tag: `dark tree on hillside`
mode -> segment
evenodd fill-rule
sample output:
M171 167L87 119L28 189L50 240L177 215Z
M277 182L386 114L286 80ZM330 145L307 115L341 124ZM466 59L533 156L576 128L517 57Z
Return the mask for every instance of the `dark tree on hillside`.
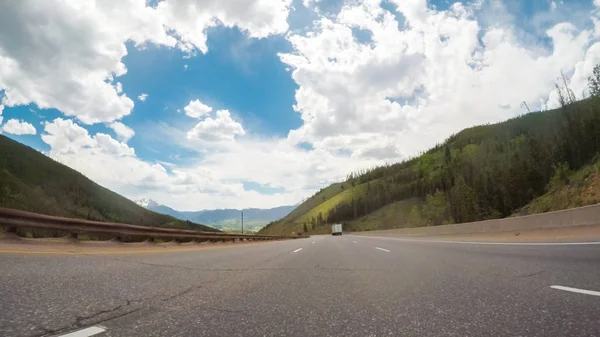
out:
M589 77L588 78L588 87L591 95L595 97L599 97L600 95L600 65L596 65L593 70L593 75Z

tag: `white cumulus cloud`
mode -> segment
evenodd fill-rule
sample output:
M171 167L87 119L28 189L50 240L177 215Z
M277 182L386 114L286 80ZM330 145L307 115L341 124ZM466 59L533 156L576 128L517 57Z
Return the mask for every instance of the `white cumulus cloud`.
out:
M544 37L553 43L550 47L520 40L524 34L508 20L492 20L508 14L497 12L482 13L485 9L479 2L469 5L454 3L445 11L433 10L425 0L396 1L392 11L384 10L379 1L347 2L336 16L321 16L310 33L291 33L287 37L293 47L293 52L280 54L280 59L293 70L292 76L298 87L294 109L301 114L303 126L290 132L288 138L295 143L306 142L330 151L347 151L357 157L393 161L415 154L430 147L463 128L478 124L503 120L521 114L520 103L525 100L531 107L541 108L546 104L561 71L570 74L577 69L571 85L578 94L585 85L583 74L588 73L600 54L595 46L599 36L594 30L579 30L570 22L558 22L546 30ZM494 23L485 25L479 22L478 16L484 16ZM503 2L492 1L501 11ZM357 30L363 32L361 39L356 34Z
M86 124L114 121L130 113L134 105L132 100L121 92L121 84L112 84L112 79L126 73L126 66L120 61L127 53L124 41L131 40L139 44L147 41L174 46L177 40L166 35L162 22L154 10L145 6L145 1L105 1L99 2L50 0L46 1L25 0L21 1L2 1L0 5L0 90L5 90L4 104L8 106L35 104L40 108L55 108L68 116L74 116Z
M318 3L322 0L303 0L303 4L305 7L309 7L314 3Z
M198 50L205 54L208 50L206 30L219 24L229 27L237 26L240 30L247 32L250 37L259 38L264 38L274 34L284 34L288 29L287 17L291 7L292 0L245 0L233 1L211 0L164 0L157 5L157 11L163 17L165 24L177 35L179 48L192 54Z
M143 102L147 99L148 95L149 94L143 93L139 95L138 98L139 101Z
M291 0L252 0L230 1L208 0L166 0L153 7L144 0L117 0L95 1L65 0L0 1L0 90L4 90L3 104L10 107L34 103L41 109L56 108L67 116L73 116L85 124L108 123L118 120L132 112L135 102L124 93L121 83L115 83L115 79L128 71L122 60L127 53L126 42L131 41L140 48L146 43L179 48L192 55L197 51L207 52L207 29L219 25L239 28L253 38L262 38L286 32L288 27L286 19L291 5Z
M135 131L121 122L114 122L108 125L114 131L121 141L126 142L130 139L135 135Z
M235 136L244 135L245 132L241 124L232 119L229 110L218 110L216 113L216 118L207 118L201 121L192 129L187 134L187 139L198 139L209 142L226 141L233 141Z
M36 131L35 127L31 124L26 122L15 119L9 119L2 127L2 131L10 134L19 135L35 135ZM0 117L0 124L1 122L1 115ZM1 109L0 112L1 114Z
M211 113L213 109L209 106L201 102L201 101L197 99L195 100L190 101L188 105L184 107L185 114L190 117L195 118L200 118L203 116L210 114Z

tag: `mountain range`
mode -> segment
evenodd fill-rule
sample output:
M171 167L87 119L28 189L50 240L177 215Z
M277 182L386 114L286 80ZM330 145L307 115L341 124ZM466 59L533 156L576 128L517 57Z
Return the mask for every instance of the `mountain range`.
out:
M155 212L169 215L179 219L202 223L217 229L228 230L241 230L241 213L243 210L244 218L244 230L255 231L259 230L268 223L282 218L289 214L297 205L287 206L283 206L267 209L259 209L255 208L243 209L221 209L193 211L179 211L165 205L160 204L151 199L146 198L136 201L137 204L147 209Z

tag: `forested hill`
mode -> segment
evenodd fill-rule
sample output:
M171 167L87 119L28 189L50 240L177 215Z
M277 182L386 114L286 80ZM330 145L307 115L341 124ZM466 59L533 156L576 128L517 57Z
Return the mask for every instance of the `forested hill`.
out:
M101 221L118 222L140 225L215 231L215 229L150 211L123 197L95 183L76 171L49 158L35 150L8 138L0 134L0 207L12 208L45 214Z
M419 156L403 162L350 175L346 181L329 186L309 199L288 216L267 226L262 232L274 234L295 231L327 232L330 223L343 223L351 229L360 230L448 224L505 217L510 216L555 187L568 182L571 173L596 160L600 149L600 98L596 96L577 102L567 86L560 87L562 108L549 111L530 113L498 124L477 126L464 130ZM593 95L600 92L591 87Z

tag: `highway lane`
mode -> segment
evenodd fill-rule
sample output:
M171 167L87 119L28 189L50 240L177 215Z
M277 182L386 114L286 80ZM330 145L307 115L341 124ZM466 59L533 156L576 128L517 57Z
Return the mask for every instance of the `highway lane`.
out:
M307 239L194 251L124 255L46 255L0 254L0 336L63 336L71 332L95 328L98 336L517 336L600 336L600 298L593 291L600 291L600 245L567 246L485 245L415 242L384 238L343 235L338 237L322 236ZM590 291L583 293L573 292L572 288Z

